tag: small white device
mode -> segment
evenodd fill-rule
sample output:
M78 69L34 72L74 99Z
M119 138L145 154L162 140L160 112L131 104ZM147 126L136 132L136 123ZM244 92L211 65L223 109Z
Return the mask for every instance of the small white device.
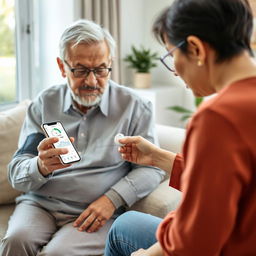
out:
M124 138L125 136L123 134L119 133L115 135L114 140L115 144L119 146L123 146L125 144L120 143L119 140L120 139Z
M44 131L47 137L56 137L60 140L56 143L52 143L55 148L66 148L68 149L68 153L59 156L61 161L63 164L67 164L75 162L82 160L81 159L78 153L69 138L61 122L57 121L56 122L46 123L42 124L42 128Z

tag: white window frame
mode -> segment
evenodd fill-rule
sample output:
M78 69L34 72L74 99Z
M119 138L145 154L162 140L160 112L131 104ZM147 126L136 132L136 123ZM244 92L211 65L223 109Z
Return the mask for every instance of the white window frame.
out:
M15 0L15 7L16 29L16 58L17 62L16 67L17 72L16 79L16 86L17 98L18 102L19 102L25 99L31 99L33 95L32 96L33 90L32 86L33 78L33 66L32 62L33 58L33 1L29 0Z

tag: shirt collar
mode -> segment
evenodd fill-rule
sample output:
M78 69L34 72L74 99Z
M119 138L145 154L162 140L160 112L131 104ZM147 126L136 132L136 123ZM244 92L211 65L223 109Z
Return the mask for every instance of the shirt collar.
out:
M101 110L102 113L106 116L108 116L109 108L109 93L110 81L108 81L104 92L102 96L102 98L99 106Z
M101 103L100 101L99 107L102 113L106 116L108 116L109 104L109 90L110 82L107 82L107 84L104 92L102 96ZM73 107L73 101L72 96L70 90L71 90L68 85L66 85L67 89L64 97L63 112L66 113Z
M66 113L67 113L72 106L72 102L73 102L69 86L66 83L66 92L64 97L63 112Z

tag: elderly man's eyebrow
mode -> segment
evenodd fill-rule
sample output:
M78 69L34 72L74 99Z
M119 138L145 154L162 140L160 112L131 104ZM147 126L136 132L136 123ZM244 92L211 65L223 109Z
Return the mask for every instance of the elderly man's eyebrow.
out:
M98 65L99 66L92 67L88 67L80 63L78 63L73 67L75 68L79 68L83 69L84 68L88 69L93 68L106 68L108 66L107 63L104 62Z
M103 68L107 67L107 63L104 62L102 63L95 68L102 68L103 66Z

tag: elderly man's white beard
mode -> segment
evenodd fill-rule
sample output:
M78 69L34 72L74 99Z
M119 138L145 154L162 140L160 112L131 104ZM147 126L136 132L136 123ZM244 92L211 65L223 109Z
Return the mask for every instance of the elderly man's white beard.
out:
M102 94L98 95L94 94L88 95L88 98L82 98L77 95L71 90L71 94L74 101L80 105L84 106L85 107L91 107L99 105L100 102L102 97Z
M68 84L69 90L70 90L73 101L74 101L80 105L86 107L91 107L99 105L100 102L102 98L102 93L97 94L93 93L92 94L88 94L88 98L83 98L75 94L70 87L69 82Z

